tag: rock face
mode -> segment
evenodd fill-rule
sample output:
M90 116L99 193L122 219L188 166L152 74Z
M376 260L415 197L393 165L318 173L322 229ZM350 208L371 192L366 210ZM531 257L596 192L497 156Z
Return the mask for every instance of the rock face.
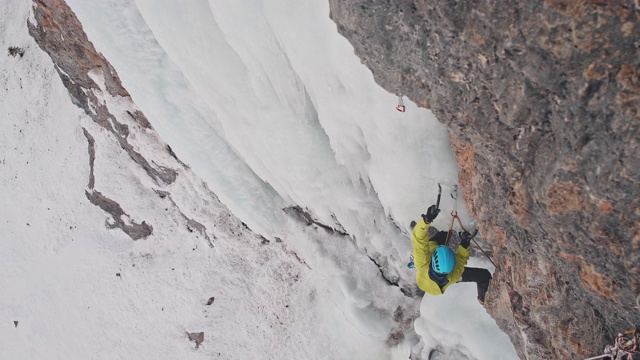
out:
M153 161L149 161L143 154L136 150L129 137L132 132L152 130L151 125L142 112L135 108L129 94L124 88L115 70L103 56L98 53L83 31L81 23L63 0L33 0L33 13L36 23L27 22L30 34L43 51L49 54L63 83L68 90L74 104L80 108L97 124L112 135L122 149L159 187L172 184L178 176L177 170L157 164ZM88 200L109 214L112 222L106 221L107 228L119 228L134 240L148 238L153 232L153 226L144 221L137 223L122 208L116 200L108 198L95 188L94 164L96 156L96 142L93 135L84 127L83 132L87 139L90 162L90 179L85 193ZM126 110L126 120L119 119L109 108L104 99L105 92L109 96L116 97L129 103L133 108ZM104 92L95 79L104 80ZM170 154L177 159L171 150L167 148ZM133 123L133 129L125 121ZM155 137L151 133L147 136Z
M431 110L450 130L453 147L461 168L460 179L468 204L484 238L491 244L498 267L485 306L512 340L522 359L566 359L598 355L619 333L640 323L640 311L636 303L640 290L640 148L640 6L637 1L529 1L516 3L503 1L436 1L330 0L331 16L380 85L391 92L403 95Z

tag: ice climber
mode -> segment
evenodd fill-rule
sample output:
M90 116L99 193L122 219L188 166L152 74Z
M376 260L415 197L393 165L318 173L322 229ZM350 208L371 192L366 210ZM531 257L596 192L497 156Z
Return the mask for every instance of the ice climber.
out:
M430 239L428 233L431 223L441 211L433 204L417 223L413 227L412 237L413 247L413 257L414 265L417 271L416 278L418 287L427 293L434 295L442 295L450 285L459 281L466 282L477 282L478 300L484 305L485 296L492 275L487 269L466 267L470 254L470 243L472 235L466 231L460 233L461 242L455 253L445 245L448 233L447 231L440 231Z

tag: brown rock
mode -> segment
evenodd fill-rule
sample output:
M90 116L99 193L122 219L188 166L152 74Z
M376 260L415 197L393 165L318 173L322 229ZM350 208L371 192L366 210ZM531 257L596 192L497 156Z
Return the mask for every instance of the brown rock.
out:
M194 341L196 345L196 349L198 349L202 342L204 342L204 332L199 332L197 333L193 332L191 333L187 332L188 337L190 341Z

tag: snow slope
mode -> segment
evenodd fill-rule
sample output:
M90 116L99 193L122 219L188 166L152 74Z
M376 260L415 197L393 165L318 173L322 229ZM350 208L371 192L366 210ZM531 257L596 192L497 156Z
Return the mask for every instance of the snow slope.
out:
M210 149L222 139L250 168L252 172L276 190L285 201L307 207L324 223L332 223L331 214L352 234L364 236L363 218L383 218L390 214L403 229L435 199L438 181L450 191L457 180L457 168L450 150L446 131L429 112L408 103L408 113L400 114L395 109L396 97L375 86L372 76L353 54L351 46L338 33L328 17L328 4L317 2L303 5L293 1L187 1L102 1L98 4L71 0L70 4L83 22L90 37L121 74L124 84L164 138L202 175L228 206L253 228L266 236L278 235L272 218L261 219L263 211L246 214L247 208L264 210L271 215L273 207L254 201L263 190L246 180L250 175L243 176L244 182L237 185L217 179L223 174L234 179L243 173L222 165L235 164L234 158ZM459 207L463 218L468 221L465 210ZM448 221L442 218L442 228Z
M3 216L0 247L0 320L0 354L7 359L58 359L81 358L104 359L179 358L275 359L286 358L344 358L355 352L369 358L388 358L395 349L387 349L385 339L394 325L390 315L370 301L368 291L378 288L386 301L401 307L412 301L391 288L377 275L355 280L351 277L360 271L374 275L379 270L351 244L323 248L324 258L305 263L286 245L306 236L311 244L318 241L318 231L291 221L284 225L292 227L280 243L267 243L236 219L198 177L164 151L165 145L153 131L146 131L122 114L137 109L129 100L98 92L116 118L129 126L136 149L157 164L174 168L180 173L175 183L165 186L155 183L118 145L117 140L73 104L52 63L27 34L28 3L17 1L3 5L3 21L2 36L2 47L17 46L25 50L24 57L2 55L2 142L2 189ZM153 226L153 236L134 242L119 229L108 229L114 219L87 200L90 174L90 159L85 129L95 140L96 155L94 165L95 189L118 202L132 222L144 221ZM337 251L351 257L350 263L343 266L351 276L328 264ZM184 332L205 332L205 341L197 351ZM205 233L190 228L189 219L198 221L208 229ZM337 243L336 237L322 233L322 241ZM328 277L336 286L328 290ZM205 305L210 297L216 297L212 305ZM161 198L157 191L171 194Z
M114 138L73 105L51 61L29 37L25 24L31 4L16 0L0 4L1 47L18 46L26 50L24 57L1 56L3 125L0 180L4 189L0 199L6 205L0 232L6 235L0 243L0 352L10 358L323 358L407 358L411 347L426 357L434 348L480 359L515 358L512 346L474 299L473 291L462 291L442 299L424 298L421 314L450 305L450 319L424 315L415 322L418 336L412 331L418 303L387 283L369 256L402 281L411 282L413 273L405 267L410 248L405 227L435 199L436 181L451 189L457 175L444 130L427 112L407 103L408 114L395 113L395 96L380 91L328 18L328 5L317 1L303 6L294 2L133 1L69 2L82 21L90 38L114 65L136 102L100 93L113 115L134 130L135 148L155 163L177 170L177 182L159 187L121 150ZM107 228L114 219L86 199L90 172L86 130L96 139L95 188L121 205L131 221L151 223L154 235L134 242L120 230ZM152 131L141 130L123 114L138 107L192 171L165 152L166 144ZM281 209L295 204L307 209L320 222L349 232L351 239ZM184 331L205 331L205 342L196 350ZM472 315L475 332L464 331L459 311ZM397 347L387 345L393 334L404 334ZM207 231L193 231L190 220L199 221ZM438 334L444 328L456 335L447 339ZM157 190L169 192L171 197L159 197ZM477 345L492 340L490 350ZM440 224L444 228L449 220L441 215ZM251 232L244 223L271 241ZM204 305L214 295L213 305Z

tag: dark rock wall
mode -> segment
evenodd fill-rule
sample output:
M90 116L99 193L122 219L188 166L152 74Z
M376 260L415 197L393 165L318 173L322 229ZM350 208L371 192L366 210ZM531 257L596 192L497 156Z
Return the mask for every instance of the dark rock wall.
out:
M405 95L421 106L431 109L450 130L453 148L461 168L460 181L473 214L485 239L492 245L498 268L487 299L486 307L504 331L509 334L522 359L563 359L596 356L618 333L640 323L640 310L635 301L640 292L640 152L637 146L640 138L640 6L637 1L444 1L330 0L331 16L380 85L392 93Z

